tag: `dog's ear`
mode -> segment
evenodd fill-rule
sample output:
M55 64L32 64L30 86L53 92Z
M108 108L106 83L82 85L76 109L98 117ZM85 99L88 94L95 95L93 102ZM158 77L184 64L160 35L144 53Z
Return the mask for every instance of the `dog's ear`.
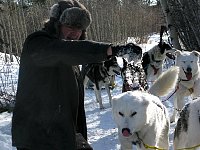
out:
M198 57L200 56L200 52L193 50L195 51L192 51L193 54Z

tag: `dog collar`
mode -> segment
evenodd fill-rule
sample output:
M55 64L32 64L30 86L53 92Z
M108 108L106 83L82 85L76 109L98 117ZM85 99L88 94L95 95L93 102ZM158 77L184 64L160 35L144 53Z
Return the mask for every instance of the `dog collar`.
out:
M136 141L132 141L133 146L134 145L138 145L141 149L141 142L142 142L140 138L139 137L138 133L136 131L135 133L137 137L137 140Z

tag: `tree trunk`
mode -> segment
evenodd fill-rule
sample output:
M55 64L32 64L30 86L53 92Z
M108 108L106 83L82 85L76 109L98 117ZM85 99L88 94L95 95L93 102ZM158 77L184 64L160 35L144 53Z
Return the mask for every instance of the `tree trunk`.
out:
M180 43L179 42L177 33L176 29L174 25L173 18L171 14L171 12L168 6L167 1L168 0L160 0L161 6L166 19L167 25L168 29L169 27L170 33L170 37L173 47L177 49L181 49Z

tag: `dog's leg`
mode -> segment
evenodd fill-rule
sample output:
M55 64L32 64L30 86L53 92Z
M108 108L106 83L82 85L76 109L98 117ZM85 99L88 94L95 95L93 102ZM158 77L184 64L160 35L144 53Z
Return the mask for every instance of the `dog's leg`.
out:
M105 84L105 88L107 92L109 99L110 106L111 106L111 102L112 98L110 91L109 85L107 84Z
M176 111L177 105L177 95L174 99L174 108L172 116L170 118L170 122L172 122L170 123L175 122L176 117L177 113L177 109Z
M98 90L95 84L95 91L96 99L100 106L100 109L104 109L102 102L101 91L101 87L100 85Z
M177 95L177 106L178 110L181 110L184 106L185 102L184 97L186 95L183 95L179 94L181 95Z
M195 98L199 97L200 95L200 77L199 79L195 81L193 89L192 97Z
M111 89L114 89L115 85L115 75L112 75L110 78L110 82L109 86L111 86Z
M86 76L84 77L83 84L84 85L84 93L86 93L86 87L87 87L87 84L89 80L89 78ZM85 94L84 95L85 95Z
M96 102L99 103L98 94L97 90L98 92L96 85L94 86L94 90L96 98Z
M174 100L174 109L173 114L170 119L170 122L175 122L176 120L176 118L178 110L181 110L183 108L184 104L185 100L184 102L184 96L186 95L182 95L185 93L180 93L179 91L176 95L176 98Z
M151 80L152 72L151 74L152 70L150 67L151 66L148 66L147 71L146 77L148 82L152 82L149 80Z
M104 109L104 107L102 103L101 90L100 88L99 90L97 90L98 97L99 101L100 109Z
M148 83L148 87L150 88L154 82L155 78L154 73L153 75L153 70L151 66L149 66L147 70L147 74L146 79Z
M85 76L83 84L84 85L84 89L86 89L86 86L89 80L90 79L86 76Z
M167 117L166 123L163 127L162 134L160 135L160 139L158 145L161 145L158 147L161 147L165 149L169 149L169 133L170 125L170 121Z

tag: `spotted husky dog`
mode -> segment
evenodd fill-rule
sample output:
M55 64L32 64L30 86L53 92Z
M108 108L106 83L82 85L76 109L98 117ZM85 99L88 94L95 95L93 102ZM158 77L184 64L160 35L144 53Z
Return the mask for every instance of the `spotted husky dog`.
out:
M133 62L127 62L123 57L123 66L121 70L122 82L122 92L137 90L141 90L143 91L147 90L148 86L146 79L146 76L144 71L140 62L135 63Z
M108 60L104 62L98 63L94 63L86 65L83 72L84 76L84 86L85 88L87 83L90 79L94 85L94 89L96 97L96 99L100 106L100 109L103 109L104 107L102 102L101 91L102 87L104 86L108 94L110 104L111 106L111 99L112 99L109 86L111 81L115 75L120 75L121 69L119 65L118 66L117 58L113 56Z
M189 149L198 150L196 149L200 148L200 98L198 98L186 104L182 110L176 126L175 128L174 137L174 149Z

